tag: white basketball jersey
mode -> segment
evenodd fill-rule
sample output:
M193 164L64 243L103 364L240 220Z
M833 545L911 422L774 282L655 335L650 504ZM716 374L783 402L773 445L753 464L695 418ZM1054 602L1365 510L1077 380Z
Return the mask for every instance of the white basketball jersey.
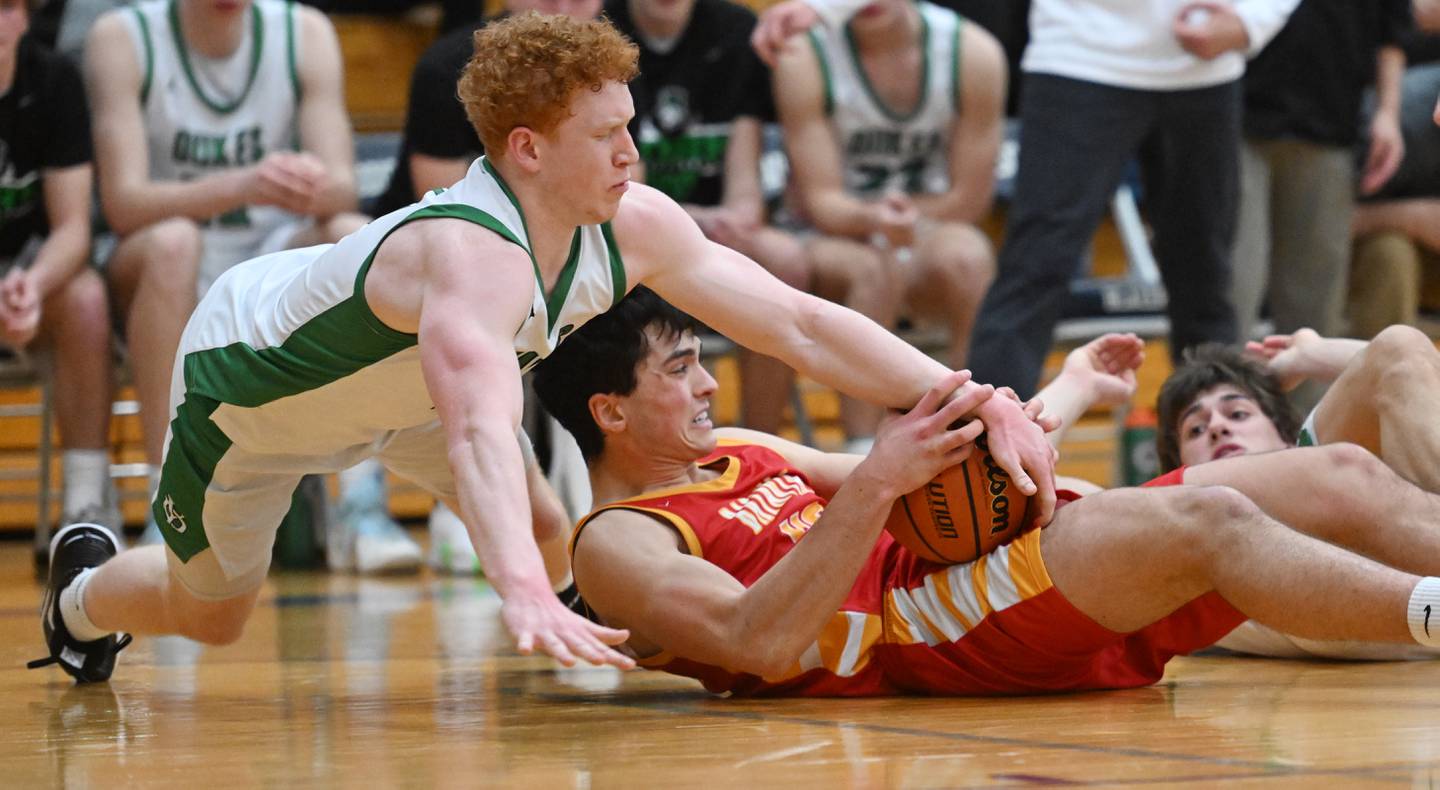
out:
M464 179L448 189L432 192L419 202L379 218L337 243L270 254L231 268L201 301L184 334L176 377L184 376L180 416L186 418L185 402L212 403L210 417L232 441L257 451L323 455L370 442L381 433L429 424L437 418L422 375L416 335L396 331L379 322L364 297L364 279L378 247L391 232L409 222L431 218L455 218L480 224L531 253L524 214L498 174L483 157L474 163ZM545 293L537 265L530 314L516 330L513 345L522 372L533 367L574 330L618 301L627 292L623 263L607 224L576 228L568 260L549 294Z
M825 83L826 110L836 130L841 150L846 192L863 197L877 197L888 190L912 194L945 192L950 184L948 161L952 128L958 114L960 36L963 20L956 13L923 1L916 4L921 16L920 44L922 48L919 100L914 109L901 114L883 103L864 72L850 27L817 26L809 31L810 40L818 58Z
M230 57L216 61L188 49L182 38L177 0L147 0L121 12L131 31L142 72L141 101L152 180L192 180L227 169L252 166L272 152L299 150L297 118L300 89L296 67L299 45L295 5L287 0L252 0L240 45ZM201 267L202 290L224 269L258 253L269 237L296 217L274 206L243 206L205 221L206 260Z

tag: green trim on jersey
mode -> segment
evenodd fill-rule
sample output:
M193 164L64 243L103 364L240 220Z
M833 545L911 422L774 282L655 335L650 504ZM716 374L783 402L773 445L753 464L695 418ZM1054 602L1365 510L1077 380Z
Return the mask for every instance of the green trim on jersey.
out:
M545 300L547 311L547 334L553 331L557 320L571 288L579 264L582 238L578 227L572 237L572 243L565 264L556 280L555 286L551 293L546 296ZM540 284L543 293L543 279ZM538 265L535 273L539 276Z
M286 7L287 60L289 73L296 102L300 102L302 95L302 89L297 67L295 22L296 6L293 0L287 0Z
M620 301L626 294L626 275L619 247L614 238L611 224L607 222L601 225L601 232L607 246L612 282L612 307Z
M921 25L920 38L920 46L922 55L920 85L916 103L909 113L903 115L896 112L883 101L873 87L862 63L853 30L850 24L845 25L845 36L851 59L865 92L884 116L895 122L907 122L916 118L925 108L929 84L929 47L930 29L924 13L917 7Z
M537 283L547 307L547 333L553 330L557 317L567 298L578 266L581 248L581 230L577 227L572 237L571 247L566 261L555 283L554 288L547 292L542 273L534 256L533 250L513 237L508 230L504 234L521 246L529 254ZM486 172L492 176L514 208L519 216L528 241L530 235L523 208L501 175L493 168L487 156L480 160Z
M824 113L828 116L833 115L834 102L833 78L828 65L823 43L816 32L812 29L807 31L807 36L816 57L821 74L824 90Z
M144 105L148 100L148 94L152 83L154 64L154 53L148 23L140 10L132 6L130 10L136 18L141 34L145 56L144 73L140 94L141 104Z
M245 87L234 101L227 105L221 104L205 94L195 77L181 30L178 8L178 0L170 0L168 15L172 32L180 61L189 85L203 104L218 114L227 114L232 112L243 104L255 82L261 61L264 28L262 16L257 4L251 3L252 31L253 41L250 70Z
M958 115L961 111L961 41L966 19L957 14L957 19L954 44L952 50L952 81L953 93L952 97L954 110Z

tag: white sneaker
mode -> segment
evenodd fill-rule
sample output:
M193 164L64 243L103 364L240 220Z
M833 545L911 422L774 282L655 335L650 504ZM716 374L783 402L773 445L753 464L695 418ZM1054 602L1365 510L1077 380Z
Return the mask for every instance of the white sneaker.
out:
M372 511L350 521L354 536L353 547L355 573L364 575L418 572L422 562L422 549L406 532L400 525L384 513Z
M439 572L458 575L479 575L481 571L479 561L463 521L445 504L437 502L430 515L428 525L430 540L428 563L431 568Z

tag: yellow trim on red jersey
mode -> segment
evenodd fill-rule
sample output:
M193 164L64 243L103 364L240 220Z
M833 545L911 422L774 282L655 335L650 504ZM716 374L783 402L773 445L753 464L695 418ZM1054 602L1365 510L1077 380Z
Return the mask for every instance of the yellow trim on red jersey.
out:
M684 519L661 509L630 504L679 494L704 493L733 489L739 477L742 466L741 460L736 456L727 455L715 458L701 466L707 467L722 461L727 462L727 468L716 478L706 481L667 488L615 501L597 508L578 521L569 541L568 550L572 560L579 536L586 525L597 516L607 510L624 509L647 513L662 517L680 532L692 556L703 557L699 541L693 529Z

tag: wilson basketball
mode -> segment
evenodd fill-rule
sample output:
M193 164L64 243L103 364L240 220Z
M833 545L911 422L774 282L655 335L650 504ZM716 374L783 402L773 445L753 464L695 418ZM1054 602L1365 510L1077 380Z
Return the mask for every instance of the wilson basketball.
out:
M971 456L963 462L942 472L929 483L897 500L884 527L900 543L916 555L939 563L958 564L972 561L1015 537L1023 525L1028 498L1015 487L1009 476L990 455L982 433Z

